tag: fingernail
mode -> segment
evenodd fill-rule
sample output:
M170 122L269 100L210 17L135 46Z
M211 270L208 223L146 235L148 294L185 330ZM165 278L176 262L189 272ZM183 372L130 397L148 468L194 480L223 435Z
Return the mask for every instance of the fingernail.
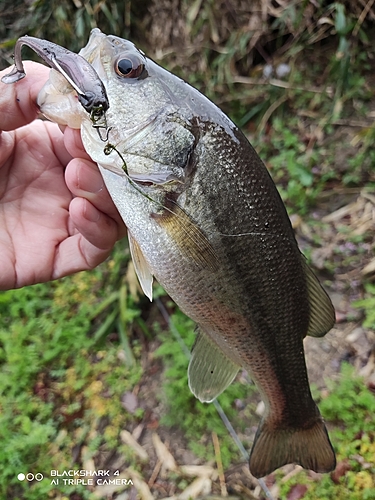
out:
M86 201L83 213L83 214L86 219L91 222L98 222L100 218L101 214L91 203L87 202Z
M103 189L104 185L103 180L99 172L94 170L90 167L86 165L81 165L79 169L77 174L78 188L84 191L92 193L97 193Z

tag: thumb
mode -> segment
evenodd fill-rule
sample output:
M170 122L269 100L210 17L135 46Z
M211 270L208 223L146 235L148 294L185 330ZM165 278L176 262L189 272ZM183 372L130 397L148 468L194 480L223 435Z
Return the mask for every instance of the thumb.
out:
M23 79L13 84L6 84L1 82L1 78L11 71L9 68L0 72L0 130L8 131L14 130L31 122L37 117L39 111L36 102L39 91L47 80L49 73L49 68L38 63L28 61L24 62L26 77Z

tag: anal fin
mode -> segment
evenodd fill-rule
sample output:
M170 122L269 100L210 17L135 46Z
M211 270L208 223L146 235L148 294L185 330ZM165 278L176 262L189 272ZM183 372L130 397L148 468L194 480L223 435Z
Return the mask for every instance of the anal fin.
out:
M188 371L189 387L193 394L202 402L211 402L229 386L235 377L240 367L233 363L222 351L209 336L199 330L197 338L192 350L192 354L189 365Z

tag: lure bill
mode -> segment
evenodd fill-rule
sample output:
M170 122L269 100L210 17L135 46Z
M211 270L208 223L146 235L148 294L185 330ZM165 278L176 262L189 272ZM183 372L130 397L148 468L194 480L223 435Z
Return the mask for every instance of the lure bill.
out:
M109 103L105 88L96 72L93 68L83 57L49 41L27 36L23 36L17 40L14 51L15 66L11 72L2 78L2 83L15 83L26 76L21 56L21 51L23 44L34 50L49 66L59 72L64 77L77 93L78 99L81 104L88 113L101 114L106 112L109 106Z

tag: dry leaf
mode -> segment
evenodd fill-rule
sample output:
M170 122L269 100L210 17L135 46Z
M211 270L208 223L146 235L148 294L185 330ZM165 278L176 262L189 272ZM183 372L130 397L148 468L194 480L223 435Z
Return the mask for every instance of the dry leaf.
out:
M81 452L81 457L82 455L84 469L88 471L95 471L96 469L94 460L90 457L90 453L88 448L87 446L83 446ZM89 457L91 458L86 458Z
M178 496L178 500L187 500L196 498L200 495L208 495L211 491L212 483L210 479L206 477L200 477L195 480Z
M158 459L161 461L163 470L169 470L174 471L178 468L174 458L160 438L156 433L153 433L152 438L153 443Z
M118 484L98 485L93 492L95 496L101 499L105 498L110 497L114 494L126 489L130 489L132 485L126 484ZM118 476L115 476L107 479L114 480L120 480L115 482L121 483L125 479L127 483L131 478L127 470ZM151 498L146 500L153 500Z
M216 480L218 476L218 472L214 467L207 465L184 465L180 467L181 473L186 476L193 477L208 477L213 480Z
M299 500L303 498L308 489L307 485L301 484L297 484L293 486L292 487L287 496L287 500Z
M122 395L121 400L121 405L129 412L133 414L136 410L138 407L138 399L134 393L130 391L127 391Z
M126 430L122 430L120 434L120 439L121 437L122 442L129 446L139 457L142 461L148 461L149 458L147 453L145 449L135 440L131 433Z
M128 468L127 471L128 477L132 479L134 486L137 491L138 495L141 500L154 500L154 498L147 484L143 479L138 472L131 468Z
M335 470L331 473L331 477L332 481L336 484L340 484L340 478L344 476L350 469L351 471L351 466L349 463L348 459L345 459L345 460L338 462Z

